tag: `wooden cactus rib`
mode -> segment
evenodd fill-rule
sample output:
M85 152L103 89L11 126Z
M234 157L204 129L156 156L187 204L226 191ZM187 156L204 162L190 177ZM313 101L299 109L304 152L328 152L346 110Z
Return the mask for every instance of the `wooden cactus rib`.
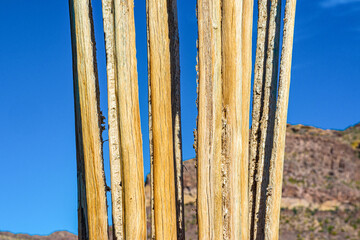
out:
M148 121L149 127L149 139L150 161L150 203L151 225L151 239L154 240L156 239L155 234L155 216L154 195L154 167L153 146L153 138L152 121L151 100L151 81L149 81L150 77L150 54L147 55L148 59L148 109L149 117ZM150 49L149 36L149 29L147 26L147 50L149 54ZM146 1L146 10L147 20L149 17L149 10L148 12L149 5L148 7L149 3L150 2Z
M96 61L96 55L94 33L91 4L89 0L69 0L70 11L73 57L74 87L75 112L77 152L79 193L79 239L88 239L92 240L101 239L108 239L107 205L106 200L105 180L103 167L101 127L102 122L99 104L99 91ZM86 200L84 199L86 194Z
M177 33L176 2L164 0L147 1L148 50L150 91L151 97L151 119L153 162L154 221L155 223L155 235L156 239L177 239L178 235L177 230L183 223L183 219L177 219L176 199L175 180L175 168L177 161L181 161L181 150L177 151L181 143L174 134L178 134L180 130L180 120L174 111L181 108L173 108L174 100L174 93L176 95L174 84L179 83L179 66L173 66L179 64L178 57L178 38L170 35L171 34ZM177 125L172 125L177 122Z
M268 5L267 0L258 0L258 10L257 37L256 54L254 70L253 100L252 103L253 104L252 111L252 122L250 138L249 165L249 213L250 233L250 237L253 238L256 219L257 217L255 213L256 203L255 205L256 197L256 187L258 182L256 178L257 172L257 153L260 130L260 121L262 108L263 90L263 78L265 66L266 42L266 37L268 21Z
M120 142L119 115L117 89L118 84L117 79L116 52L115 42L114 7L114 0L102 0L103 19L105 38L106 57L107 67L108 101L108 115L109 137L110 164L111 184L112 209L113 231L116 240L120 240L124 239L124 225L123 194L121 166L120 154Z
M116 89L118 105L118 115L120 143L120 154L123 195L124 217L123 219L125 239L146 239L146 222L145 201L144 188L143 157L141 129L140 118L136 59L135 30L133 4L133 0L114 0L115 45L116 55L116 72L117 80Z
M243 113L248 110L243 101L243 90L242 92L243 81L249 81L250 79L243 79L242 70L242 60L247 61L243 58L242 51L243 38L242 31L242 13L243 2L235 0L222 0L222 74L223 118L222 151L222 185L223 199L224 239L241 239L241 235L247 239L248 224L247 220L248 216L247 208L248 198L248 181L247 177L248 165L248 160L242 157L244 144L249 145L242 142L242 117L249 112Z
M241 142L242 146L241 151L241 161L248 166L249 162L249 122L251 87L252 65L252 41L253 19L253 7L254 3L253 0L243 0L242 23L242 102L241 131L242 135L241 136L242 140ZM241 201L241 209L246 209L242 216L241 229L241 239L249 239L249 201L248 188L241 188L241 193L243 201ZM249 186L248 178L249 174L249 168L241 168L241 177L242 175L240 186ZM248 230L243 230L247 228L248 226Z
M198 207L199 239L248 239L249 230L248 217L248 152L249 112L251 73L251 46L253 1L244 2L231 0L215 1L205 1L198 1L199 53L198 51L199 61L198 67L199 73L199 82L198 103L199 111L196 144L198 164Z
M262 111L256 115L260 115L260 122L257 130L253 129L254 131L258 131L257 147L255 159L256 163L256 173L253 177L255 178L252 195L253 197L253 214L251 236L255 239L263 239L264 235L265 216L266 206L267 188L269 180L269 172L270 158L272 149L273 133L275 113L277 79L277 73L279 57L279 49L281 1L275 0L271 1L270 14L268 17L267 32L265 39L266 46L264 56L265 61L264 65L262 83L262 96L260 104L260 109L256 109L253 111Z
M171 71L172 80L171 83L171 93L173 133L174 156L175 172L175 190L176 204L177 226L177 236L179 240L185 239L185 227L184 204L183 179L183 169L182 146L181 119L181 110L180 87L180 67L179 44L178 18L177 11L177 0L168 1L168 16L170 45Z
M284 24L282 50L281 57L279 81L279 86L276 110L273 147L270 163L270 176L268 189L269 191L266 206L265 239L270 240L277 240L279 237L279 229L280 209L282 188L283 172L283 166L285 146L286 127L289 93L293 43L295 16L296 4L296 0L286 0Z
M220 0L199 0L197 3L198 27L198 64L199 78L198 101L199 115L198 113L197 146L198 176L197 211L198 215L199 235L199 240L223 239L223 222L221 177L221 139L222 125L221 60L221 4Z

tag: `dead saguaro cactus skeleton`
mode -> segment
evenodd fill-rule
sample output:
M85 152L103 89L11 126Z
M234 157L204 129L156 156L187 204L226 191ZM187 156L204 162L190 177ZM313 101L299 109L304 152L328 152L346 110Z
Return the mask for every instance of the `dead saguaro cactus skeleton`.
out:
M76 140L77 156L78 198L78 229L79 239L87 240L108 239L108 224L105 182L103 166L102 145L102 139L101 135L102 127L102 119L99 104L99 91L97 71L94 32L92 14L92 10L90 0L69 0L70 12L72 42L73 60L74 95L75 109Z
M198 180L197 213L200 239L213 240L241 239L278 240L286 123L289 91L296 0L286 0L281 57L280 61L281 0L257 0L259 9L256 54L254 73L252 126L249 140L249 122L252 57L253 0L197 0L198 31L198 116L195 140ZM146 0L147 27L150 151L151 173L151 239L185 239L181 127L179 38L176 0ZM134 7L132 0L102 0L107 67L109 140L113 233L113 239L147 239L145 204L142 143L140 119L135 38ZM108 228L105 179L103 170L102 141L103 120L99 106L99 86L97 72L92 12L90 0L69 0L70 10L73 57L75 114L79 209L78 207L79 239L108 239Z

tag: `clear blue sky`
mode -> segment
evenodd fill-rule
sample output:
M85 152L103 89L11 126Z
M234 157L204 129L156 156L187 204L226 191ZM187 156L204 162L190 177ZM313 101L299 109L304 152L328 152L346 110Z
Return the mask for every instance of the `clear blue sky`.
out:
M0 106L1 112L0 125L2 129L0 136L0 230L38 234L48 234L56 230L66 230L77 233L76 169L72 77L72 66L68 1L13 0L1 2L0 15ZM343 129L360 121L359 101L360 87L360 0L298 0L294 46L293 63L288 122L294 124L305 124L324 128ZM196 93L196 53L197 23L195 13L195 0L178 1L180 37L182 111L184 159L194 158L193 143L193 131L197 114L195 105ZM143 136L145 173L149 173L149 159L147 115L147 76L145 0L135 0L135 14L141 115ZM97 43L99 75L101 91L101 105L103 112L107 115L105 58L100 0L93 0L94 16ZM108 146L105 145L104 152L105 162L108 158ZM110 166L105 164L107 174Z

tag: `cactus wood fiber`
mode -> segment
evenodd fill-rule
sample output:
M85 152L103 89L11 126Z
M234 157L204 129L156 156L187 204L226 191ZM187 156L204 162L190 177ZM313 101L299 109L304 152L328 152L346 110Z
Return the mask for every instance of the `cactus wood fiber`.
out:
M217 0L198 0L198 23L199 37L198 54L199 62L198 66L199 76L198 105L199 111L196 143L198 166L198 207L199 239L248 239L248 162L247 158L249 123L249 113L251 70L252 1Z
M79 221L79 239L88 239L92 240L101 239L108 239L108 228L105 180L103 167L102 144L102 139L101 135L102 127L102 122L99 104L99 91L96 58L95 43L91 4L89 0L69 0L70 11L73 58L74 90L76 133L78 173Z
M110 164L111 184L112 210L113 233L117 240L124 240L124 223L123 194L121 164L120 155L121 157L120 146L119 111L118 107L117 84L116 50L115 43L114 1L112 0L102 0L103 20L105 39L107 69L108 97L108 115L109 137Z
M112 185L113 214L114 224L114 233L117 239L146 239L146 221L144 188L143 181L144 177L143 170L142 140L141 133L136 60L135 33L133 5L133 1L107 0L103 0L104 24L107 57L109 112L109 136Z
M184 239L185 230L184 225L183 195L182 178L182 160L180 114L180 80L179 47L177 15L177 9L176 0L156 0L147 2L148 63L149 81L149 104L150 136L152 183L151 190L153 194L151 198L151 202L153 218L152 229L152 238L161 239Z
M259 0L259 5L258 33L255 70L253 100L253 114L250 144L249 186L250 226L250 239L259 239L278 240L281 193L285 135L287 107L289 93L290 71L291 63L292 43L296 1L286 0L282 54L280 66L280 77L278 73L281 13L281 0L277 0L265 1ZM279 89L277 93L277 85L278 77L280 78L279 82Z

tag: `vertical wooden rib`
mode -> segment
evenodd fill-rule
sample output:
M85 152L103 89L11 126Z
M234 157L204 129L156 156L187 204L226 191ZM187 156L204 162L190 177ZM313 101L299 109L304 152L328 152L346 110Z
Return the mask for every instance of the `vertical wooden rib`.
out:
M258 12L257 35L257 39L256 54L254 70L254 77L253 94L252 121L250 138L249 177L249 212L250 234L250 238L253 239L254 235L255 226L256 220L255 208L257 179L256 180L257 170L257 153L259 142L260 136L260 123L262 107L263 91L263 78L265 66L266 52L266 40L268 21L268 0L258 0Z
M177 10L177 0L168 0L168 17L170 45L170 50L171 75L172 79L171 83L172 107L173 139L174 148L175 180L176 207L177 221L177 238L181 240L185 239L185 230L184 207L183 182L183 171L182 144L181 121L181 110L180 87L180 67L179 44L178 19Z
M270 176L268 190L269 188L266 206L265 239L268 240L277 240L279 237L279 226L280 210L282 187L284 154L285 146L286 126L288 105L290 81L292 57L293 41L295 17L296 0L287 0L286 2L284 24L283 38L281 59L279 85L275 122L274 135L274 141L270 164Z
M260 122L259 126L256 162L256 175L254 176L257 182L253 193L254 199L254 214L252 231L254 239L263 239L264 235L265 215L266 207L267 189L269 181L269 169L272 147L276 99L279 53L280 22L281 6L281 1L275 0L271 0L270 13L268 20L267 34L265 41L267 45L266 49L262 88L261 111Z
M99 102L99 91L96 60L96 55L94 33L91 4L89 0L69 0L70 9L72 41L73 51L74 89L76 133L77 144L78 178L78 183L87 185L82 185L78 186L79 192L79 219L79 238L95 240L98 239L108 239L108 233L107 210L105 184L102 153L101 121ZM85 208L83 199L86 191L86 208Z
M124 239L123 216L123 195L120 155L120 141L119 116L117 92L117 74L116 57L115 36L114 13L114 0L102 0L103 15L103 19L105 39L106 56L107 66L108 102L108 115L109 137L110 164L111 182L112 210L113 228L113 232L115 239L120 240Z
M221 51L221 4L220 0L198 0L197 4L198 26L198 55L199 61L198 65L199 75L199 87L198 102L199 112L198 119L197 142L198 178L198 197L197 195L198 211L199 240L210 240L214 239L219 240L223 239L223 227L222 192L221 183L222 179L221 162L221 148L222 114Z
M252 41L253 19L253 10L254 0L243 0L242 23L242 112L241 130L242 134L242 145L241 160L244 165L248 166L249 162L249 124L250 104L251 86L252 64ZM241 195L243 196L241 204L241 208L243 211L241 226L241 239L245 240L249 239L249 197L248 193L249 189L248 187L246 188L241 188ZM249 186L248 179L249 175L249 171L248 167L242 167L241 170L241 181L240 186Z
M135 39L134 8L132 0L114 0L115 12L115 32L117 75L117 88L119 111L119 117L121 165L122 169L123 185L124 213L124 228L125 238L137 240L146 239L146 218L145 205L144 184L143 161L142 139L141 132L139 105L136 52Z
M71 26L72 57L73 71L73 80L74 100L75 122L76 148L77 170L78 208L78 239L82 240L89 239L89 231L87 211L86 192L85 168L84 163L84 153L82 136L81 113L80 104L79 87L77 67L77 57L76 36L75 15L73 2L69 1L70 20Z
M224 239L241 239L241 227L244 225L243 231L247 231L247 222L244 224L242 216L247 215L247 209L241 209L242 203L248 200L246 195L240 194L247 191L247 179L245 180L247 174L243 175L248 170L247 161L241 158L242 148L242 118L243 114L242 99L242 10L243 2L235 0L222 0L222 77L223 109L223 131L222 144L223 160L222 164L223 199Z
M150 72L151 74L150 65L150 53L149 55L150 47L150 43L149 39L150 37L149 33L149 29L147 26L147 49L148 55L147 53L148 67L148 104L149 120L148 118L149 124L149 139L150 161L150 203L151 225L151 240L155 240L156 238L155 225L155 216L154 195L154 167L153 146L153 138L152 121L151 100L151 89ZM146 10L147 20L149 17L149 3L150 2L146 1Z
M149 51L149 61L151 97L152 133L153 141L153 152L154 194L155 232L156 239L177 239L177 228L175 190L174 159L173 131L172 112L172 67L171 69L172 60L169 33L169 14L168 10L171 5L167 0L156 0L147 2L147 16Z

